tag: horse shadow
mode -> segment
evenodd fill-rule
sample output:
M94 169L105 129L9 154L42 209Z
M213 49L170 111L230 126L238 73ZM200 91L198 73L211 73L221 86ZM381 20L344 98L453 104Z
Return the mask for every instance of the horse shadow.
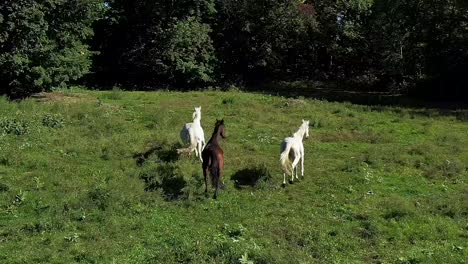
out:
M179 143L168 144L163 142L164 143L153 143L150 148L142 152L137 153L133 154L133 158L138 166L142 166L146 161L150 160L155 160L159 162L174 162L179 159L179 155L177 151L182 145Z
M236 189L241 189L245 187L251 187L258 188L266 183L272 183L272 178L271 174L268 169L264 164L260 166L256 166L251 168L245 168L240 170L236 172L231 176L231 180L234 181L234 185Z

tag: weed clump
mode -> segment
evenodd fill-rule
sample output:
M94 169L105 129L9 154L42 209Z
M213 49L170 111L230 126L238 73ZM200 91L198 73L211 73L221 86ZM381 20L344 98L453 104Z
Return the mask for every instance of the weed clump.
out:
M64 127L64 119L61 115L55 114L47 114L43 116L42 121L42 125L46 127L55 128L60 128Z
M1 118L3 119L0 119L0 131L5 134L11 134L19 136L26 134L29 132L29 124L26 122L21 120L5 118Z
M106 210L106 209L109 205L111 201L110 196L110 192L104 188L98 187L89 192L89 197L97 207L101 210Z
M380 205L384 208L383 217L384 219L389 220L396 220L396 221L400 220L405 217L410 216L412 215L415 209L413 204L412 204L408 201L400 197L396 196L391 196L385 201Z
M222 105L223 104L227 105L234 104L235 100L234 98L230 97L226 98L225 97L222 101Z
M446 159L446 160L440 162L429 164L422 164L421 166L423 171L423 175L427 178L431 180L444 179L455 180L462 177L462 174L466 173L466 169L460 161L456 160L450 160Z
M5 192L9 190L9 186L3 183L0 183L0 192Z

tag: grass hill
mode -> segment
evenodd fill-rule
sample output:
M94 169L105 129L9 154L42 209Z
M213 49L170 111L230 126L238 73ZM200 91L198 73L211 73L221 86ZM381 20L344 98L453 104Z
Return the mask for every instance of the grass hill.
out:
M0 262L7 263L360 263L462 263L468 259L468 134L467 111L443 112L439 110L357 105L238 92L154 92L90 91L78 90L73 92L61 91L18 102L0 101ZM190 122L194 106L202 106L202 124L208 141L217 117L225 119L227 138L220 143L225 153L224 189L217 200L205 197L200 163L195 157L177 156L176 149L181 147L179 132L185 122ZM305 179L281 188L282 176L279 165L279 147L282 139L297 130L303 118L311 121L310 138L305 141Z

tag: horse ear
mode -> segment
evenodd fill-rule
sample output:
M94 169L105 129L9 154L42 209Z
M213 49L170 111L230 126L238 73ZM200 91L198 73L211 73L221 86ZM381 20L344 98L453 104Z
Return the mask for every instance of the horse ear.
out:
M224 119L222 119L220 120L221 124L224 124Z

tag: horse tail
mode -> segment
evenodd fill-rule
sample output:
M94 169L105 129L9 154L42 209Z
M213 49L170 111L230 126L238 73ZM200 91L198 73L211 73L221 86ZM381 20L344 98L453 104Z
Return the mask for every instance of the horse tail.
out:
M292 165L289 159L289 153L291 149L292 145L292 143L287 141L285 141L285 147L283 152L281 152L280 157L280 161L283 171L287 172L288 174L292 173Z
M217 155L214 153L212 153L211 160L211 181L213 186L216 187L215 184L217 183L217 179L219 179L219 164ZM216 179L216 183L215 181Z

